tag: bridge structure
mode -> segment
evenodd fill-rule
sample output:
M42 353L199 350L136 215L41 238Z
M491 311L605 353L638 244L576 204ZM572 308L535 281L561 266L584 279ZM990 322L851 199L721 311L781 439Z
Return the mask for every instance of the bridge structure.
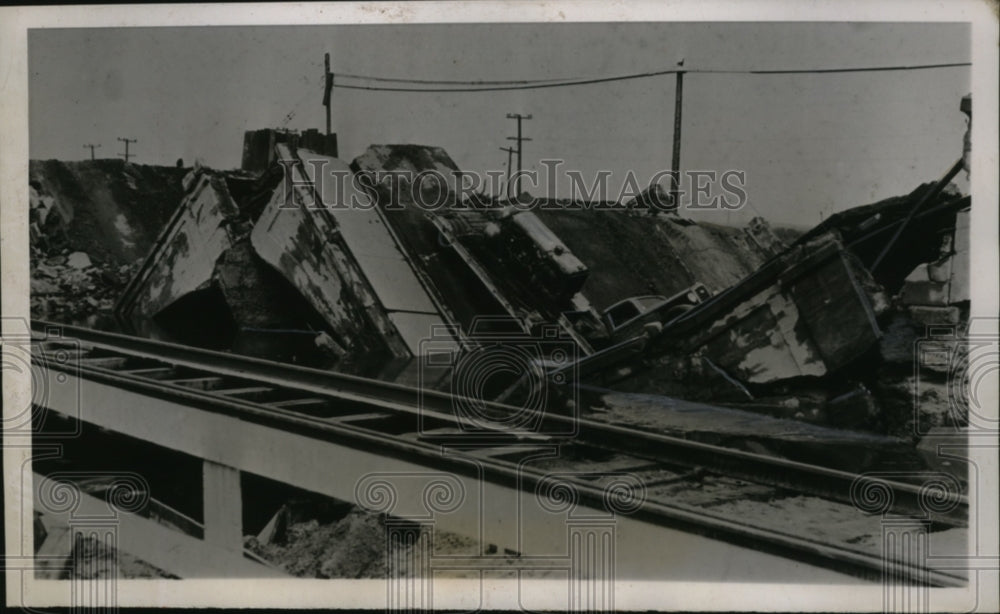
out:
M656 486L698 479L708 472L843 502L857 502L859 491L885 488L890 496L869 512L912 519L905 530L927 535L932 522L959 527L967 524L968 500L952 493L928 507L926 487L885 478L871 480L842 471L605 424L562 413L543 413L514 425L468 425L466 399L432 391L122 335L35 322L31 344L37 408L201 460L204 515L185 532L165 527L142 513L149 501L136 502L137 484L114 506L115 530L90 533L178 577L281 577L286 572L243 550L241 473L251 474L350 503L385 516L386 547L405 545L407 561L389 560L390 607L428 607L432 602L434 577L441 572L521 572L565 579L567 607L611 609L616 579L854 584L878 583L888 574L930 586L962 586L967 582L960 572L927 564L926 549L879 555L750 524L673 502L656 494ZM34 508L49 526L89 531L102 500L77 492L74 507L53 505L54 493L72 483L72 476L32 472ZM432 533L451 532L497 547L509 556L435 554L432 540L415 540L414 523ZM546 461L590 451L613 462L552 470ZM536 411L484 403L494 416Z

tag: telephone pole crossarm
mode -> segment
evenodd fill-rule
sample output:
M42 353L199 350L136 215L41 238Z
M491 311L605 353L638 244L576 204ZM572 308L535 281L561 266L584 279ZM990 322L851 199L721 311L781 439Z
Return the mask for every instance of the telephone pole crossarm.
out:
M138 139L132 138L133 139L118 137L117 140L125 144L125 149L124 153L119 153L118 155L124 158L125 162L128 164L130 157L134 157L134 154L130 154L129 149L130 143L136 143Z

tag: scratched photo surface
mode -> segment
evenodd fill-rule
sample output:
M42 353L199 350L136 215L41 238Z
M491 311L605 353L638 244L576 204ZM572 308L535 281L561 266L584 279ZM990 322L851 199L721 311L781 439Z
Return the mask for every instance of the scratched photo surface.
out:
M968 555L970 470L962 447L979 414L966 398L969 365L996 345L970 343L970 231L971 27L962 23L476 23L468 24L37 29L28 32L30 317L23 330L44 395L33 396L32 514L35 579L386 579L386 607L427 607L440 579L552 580L565 607L611 610L617 580L879 585L889 572L905 586L966 587L968 571L935 561Z

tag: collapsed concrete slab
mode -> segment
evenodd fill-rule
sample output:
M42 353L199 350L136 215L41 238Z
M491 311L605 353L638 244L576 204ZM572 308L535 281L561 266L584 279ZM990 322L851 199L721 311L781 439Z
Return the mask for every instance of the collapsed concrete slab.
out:
M295 295L289 296L287 284L266 267L248 246L251 219L231 195L251 190L245 184L256 184L253 178L234 172L225 173L199 168L190 172L183 181L188 192L137 272L131 279L114 307L122 328L132 333L215 349L231 350L250 355L313 364L324 356L313 343L322 321Z
M875 318L888 308L888 298L871 280L866 270L850 258L839 241L831 235L825 235L775 260L772 265L681 319L673 331L666 331L664 339L677 337L685 327L698 330L683 340L682 345L699 352L732 376L749 383L763 383L803 376L820 376L843 367L873 347L881 334Z
M353 160L351 168L356 172L403 171L413 178L421 172L444 180L446 191L452 194L458 193L455 173L460 169L442 147L410 144L400 144L378 145L373 144L362 154Z
M897 291L914 314L951 323L969 283L960 275L968 244L941 227L960 224L968 201L948 191L926 198L930 184L902 197L839 213L786 248L785 237L759 217L743 229L683 220L671 215L606 208L593 210L544 202L530 212L493 198L463 198L448 181L457 169L447 153L437 147L374 145L349 166L335 157L296 147L302 139L267 130L254 137L275 150L266 157L267 169L252 177L196 172L187 180L188 197L122 301L122 311L138 327L167 329L201 311L217 330L234 330L224 347L251 354L295 357L324 347L338 370L408 383L444 387L449 365L427 378L427 352L458 354L497 342L512 332L522 340L553 326L575 344L573 365L589 384L677 395L674 384L685 379L765 407L772 402L797 414L822 408L850 422L878 415L872 384L856 373L885 351L884 318ZM367 184L358 178L374 171L434 172L443 179L443 205L427 207L426 195L394 182ZM901 244L916 239L917 249L892 251L873 275L869 270L892 233L906 223ZM635 326L625 326L608 311L632 304L636 313ZM946 285L942 296L916 297L918 283ZM479 340L483 322L500 322L504 323Z
M432 298L384 222L379 211L371 207L354 207L351 203L363 197L354 187L333 181L317 182L315 165L307 164L290 166L295 189L277 190L257 221L251 234L251 241L257 254L284 277L325 319L336 339L351 355L379 357L386 366L382 374L394 376L421 353L421 342L432 337L435 330L444 330L450 322ZM307 157L323 160L322 173L340 169L349 175L348 166L339 160L301 151L294 154L286 145L278 144L279 159L291 161Z
M246 233L249 228L232 199L222 175L204 170L192 170L184 180L187 193L155 243L139 271L134 275L119 299L115 311L127 329L145 336L155 336L156 323L153 318L174 302L191 293L207 289L212 283L216 262L227 249L231 248L240 233Z
M196 169L185 180L186 196L117 303L116 313L126 329L138 334L321 366L335 365L341 371L415 383L422 343L433 335L438 346L452 321L428 290L376 208L341 206L340 197L353 204L357 196L350 182L338 186L315 175L316 166L301 163L299 155L324 163L324 174L335 169L351 175L346 163L307 150L293 151L276 130L247 134L278 141L270 168L257 174ZM276 160L298 163L288 169L290 179Z
M553 324L573 339L582 353L590 353L590 345L571 320L593 311L580 291L588 275L588 269L534 212L517 209L495 202L471 202L458 196L455 183L457 167L443 148L417 145L373 145L350 166L361 175L389 177L401 172L402 180L374 182L372 192L376 203L393 233L439 301L467 336L474 330L482 332L484 322L507 322L521 335L531 335L539 325ZM406 177L436 177L436 181L413 190ZM589 313L594 325L599 326L596 313Z
M585 358L579 368L595 382L604 384L634 378L655 389L647 379L675 372L678 364L702 360L736 386L751 386L801 378L818 378L844 367L871 349L881 337L877 317L889 307L887 296L833 234L825 234L774 258L740 283L694 307L665 325L657 335L644 341L638 355L631 346L617 365L607 356L602 356L603 368L597 373L587 367Z

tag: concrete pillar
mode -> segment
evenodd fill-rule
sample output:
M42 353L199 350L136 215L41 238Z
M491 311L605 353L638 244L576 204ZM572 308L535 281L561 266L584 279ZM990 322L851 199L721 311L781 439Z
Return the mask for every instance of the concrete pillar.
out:
M241 552L243 547L242 522L242 503L240 479L240 470L206 460L203 463L203 479L204 537L205 541L234 552Z

